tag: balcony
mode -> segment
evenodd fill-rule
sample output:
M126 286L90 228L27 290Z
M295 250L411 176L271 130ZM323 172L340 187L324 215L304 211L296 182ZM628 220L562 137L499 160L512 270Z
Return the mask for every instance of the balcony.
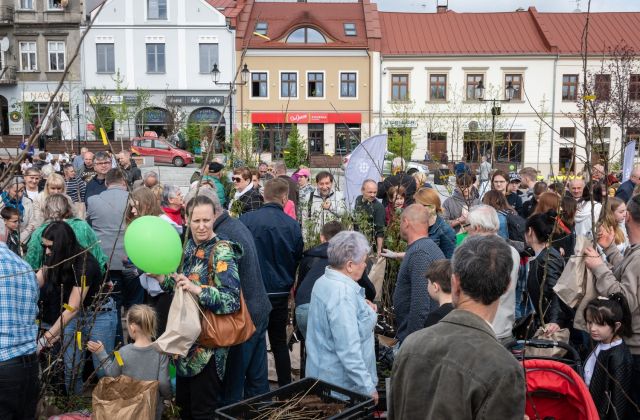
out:
M17 83L16 74L16 67L14 66L5 66L0 72L0 85L14 85Z
M12 24L14 21L14 8L10 6L0 6L0 24Z

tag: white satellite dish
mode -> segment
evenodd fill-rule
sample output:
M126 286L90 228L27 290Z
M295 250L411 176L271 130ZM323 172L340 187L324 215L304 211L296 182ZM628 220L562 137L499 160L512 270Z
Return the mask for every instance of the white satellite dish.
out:
M3 37L1 41L0 42L0 49L2 52L6 52L9 48L10 44L8 37Z

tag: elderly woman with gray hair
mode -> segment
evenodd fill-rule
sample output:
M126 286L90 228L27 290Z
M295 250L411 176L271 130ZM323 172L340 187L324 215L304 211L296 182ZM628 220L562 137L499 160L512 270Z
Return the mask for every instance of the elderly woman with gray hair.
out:
M164 213L161 217L169 222L182 234L183 226L185 225L184 214L184 201L182 191L176 186L167 184L164 185L161 203L161 207Z
M307 376L317 378L361 394L370 395L377 401L378 395L376 389L377 379L374 346L374 328L377 318L375 305L365 299L364 290L357 283L366 268L366 261L370 248L368 241L362 233L351 231L342 231L334 236L329 242L328 251L328 265L324 275L317 280L312 292L308 320L306 348L307 353L306 368Z

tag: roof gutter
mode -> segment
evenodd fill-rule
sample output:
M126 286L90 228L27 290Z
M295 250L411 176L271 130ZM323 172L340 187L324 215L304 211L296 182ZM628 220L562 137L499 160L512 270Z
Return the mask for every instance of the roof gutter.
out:
M382 108L382 87L383 81L382 83L383 69L382 70L383 58L381 52L379 55L379 84L378 82L379 90L379 108L378 113L379 111L378 128L378 134L382 134L382 133L381 129L383 124L382 121L382 117L383 113Z

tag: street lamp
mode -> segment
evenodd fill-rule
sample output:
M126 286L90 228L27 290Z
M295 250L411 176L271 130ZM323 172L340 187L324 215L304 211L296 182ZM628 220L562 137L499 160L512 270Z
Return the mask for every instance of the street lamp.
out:
M235 94L235 86L243 86L247 84L250 72L246 63L244 64L242 69L240 72L240 82L220 82L220 71L218 67L217 63L214 63L211 73L212 79L215 85L224 85L229 86L231 96L229 102L230 124L230 134L233 134L233 94ZM241 103L240 107L241 119L241 129L243 125L242 94L242 88L241 91ZM217 133L212 133L213 137Z
M484 99L485 88L481 79L475 89L475 95L478 100L482 102L491 102L492 104L491 112L492 116L492 126L491 157L491 164L493 169L495 166L495 132L496 116L501 115L501 107L496 105L503 102L508 102L512 100L516 89L513 85L511 81L509 81L505 90L505 99Z

